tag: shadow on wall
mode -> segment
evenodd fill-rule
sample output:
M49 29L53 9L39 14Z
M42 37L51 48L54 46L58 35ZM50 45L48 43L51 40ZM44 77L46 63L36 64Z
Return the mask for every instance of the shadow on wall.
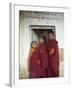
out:
M61 48L59 50L59 57L60 63L59 72L59 76L62 77L64 76L64 50L65 49ZM26 68L20 68L19 73L19 79L28 79L29 78L29 74Z

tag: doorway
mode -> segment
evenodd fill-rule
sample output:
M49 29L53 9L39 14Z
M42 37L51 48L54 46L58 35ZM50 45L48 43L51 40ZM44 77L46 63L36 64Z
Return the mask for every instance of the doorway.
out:
M31 34L31 41L37 41L38 42L40 36L42 36L46 38L46 41L48 41L48 33L49 31L53 31L55 34L56 37L55 26L30 26Z

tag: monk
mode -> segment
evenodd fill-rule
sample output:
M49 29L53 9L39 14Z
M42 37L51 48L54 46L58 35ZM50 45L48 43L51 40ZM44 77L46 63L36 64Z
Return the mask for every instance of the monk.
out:
M58 47L58 43L55 38L55 35L53 31L52 31L48 33L48 42L47 47L48 61L48 77L59 77L59 54Z
M40 63L39 56L38 49L36 41L32 41L31 46L30 52L29 55L28 64L29 76L30 80L32 78L41 78L42 76L42 71Z
M40 37L39 40L39 44L38 48L39 52L39 58L41 62L42 74L42 78L48 77L47 76L47 70L46 72L48 64L48 60L46 48L45 38L44 37Z

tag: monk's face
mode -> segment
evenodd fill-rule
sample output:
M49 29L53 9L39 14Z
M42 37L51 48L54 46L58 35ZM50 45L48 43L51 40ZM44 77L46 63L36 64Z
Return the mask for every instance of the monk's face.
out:
M39 40L40 43L43 43L44 41L43 37L42 39L41 37Z
M55 39L55 37L53 33L49 33L48 36L49 39L51 40Z
M35 48L33 49L37 48L37 46L36 42L33 42L32 44L32 48Z

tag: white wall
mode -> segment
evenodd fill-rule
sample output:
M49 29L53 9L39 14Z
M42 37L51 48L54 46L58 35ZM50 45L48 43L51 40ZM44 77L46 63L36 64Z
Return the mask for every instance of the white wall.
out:
M21 14L20 19L21 17L20 22L20 65L22 69L23 67L27 68L28 52L29 54L30 44L30 30L29 26L32 25L50 25L51 27L51 25L56 27L56 38L59 43L59 48L63 48L64 46L64 20L63 13L40 13L34 12L36 13L26 12L21 12Z

